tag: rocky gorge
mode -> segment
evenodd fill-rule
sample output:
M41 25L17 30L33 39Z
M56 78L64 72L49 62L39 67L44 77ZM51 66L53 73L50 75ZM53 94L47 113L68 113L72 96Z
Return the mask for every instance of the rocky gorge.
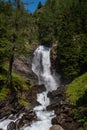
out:
M13 93L9 94L5 100L0 100L0 116L1 122L7 119L12 120L7 126L7 130L21 130L26 124L26 126L30 126L32 123L33 122L38 120L37 117L37 116L33 110L34 107L40 105L39 101L38 103L37 100L37 93L45 92L46 90L45 86L42 84L43 85L38 85L37 82L37 78L30 68L31 68L31 60L28 61L24 58L20 57L14 61L14 65L13 70L20 75L27 77L30 79L30 82L34 82L34 84L32 88L31 87L29 91L25 91L21 92L21 96L25 96L27 100L30 103L26 106L25 106L22 104L20 104L19 99L20 98L17 92L17 90L13 91ZM46 107L47 111L51 111L54 110L56 116L51 120L52 126L50 129L51 130L79 130L80 125L77 123L76 119L72 114L72 109L73 105L67 101L66 100L66 95L65 91L66 89L66 85L61 82L60 86L58 86L57 90L54 90L50 92L49 91L47 95L50 99L50 104ZM1 127L0 130L3 130ZM29 82L28 85L30 86Z

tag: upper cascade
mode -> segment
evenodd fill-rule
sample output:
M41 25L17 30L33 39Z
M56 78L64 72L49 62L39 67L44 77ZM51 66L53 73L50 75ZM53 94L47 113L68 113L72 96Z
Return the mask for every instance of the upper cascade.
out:
M51 68L50 53L50 48L45 46L41 46L43 45L39 46L36 50L35 49L34 56L32 64L32 69L34 73L38 76L39 84L44 84L48 92L49 91L56 90L58 85L57 84L52 74L51 73L51 69L49 68Z

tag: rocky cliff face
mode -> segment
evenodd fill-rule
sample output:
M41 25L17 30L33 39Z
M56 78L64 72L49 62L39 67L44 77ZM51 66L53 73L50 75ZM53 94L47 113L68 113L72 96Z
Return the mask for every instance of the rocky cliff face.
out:
M13 66L13 71L20 75L24 76L28 78L29 78L30 81L34 83L37 83L38 81L37 76L33 73L32 68L32 57L28 57L30 58L28 59L24 57L20 57L16 59L15 60Z

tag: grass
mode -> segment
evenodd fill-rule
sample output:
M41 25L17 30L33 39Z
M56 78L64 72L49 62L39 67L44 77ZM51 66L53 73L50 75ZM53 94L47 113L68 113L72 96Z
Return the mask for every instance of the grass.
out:
M6 86L2 86L2 89L0 91L0 100L1 100L5 99L10 92L10 89L7 89Z
M82 104L86 103L84 102L87 98L86 94L87 90L87 73L86 73L81 76L72 81L73 82L69 84L66 91L67 98L69 101L75 105L78 103L80 103L80 101L84 103Z
M5 99L10 92L10 89L8 88L6 88L6 78L5 74L1 75L0 76L0 100L1 100Z
M16 87L14 88L18 87L16 88L24 90L29 90L29 87L30 83L29 79L26 78L15 73L13 73L12 75L12 79L13 85ZM29 82L29 86L28 84Z
M29 106L29 101L25 100L27 99L20 98L19 103L25 106Z
M19 99L22 99L18 101L21 103L23 103L24 106L25 104L25 106L29 104L29 102L27 102L26 97L22 97L21 93L24 91L29 91L34 85L35 84L31 83L29 79L25 77L19 75L15 73L12 73L12 87L14 87L18 94ZM6 85L7 77L7 67L6 65L3 69L3 74L0 74L0 100L4 100L8 95L11 91L10 91L9 87L8 89Z
M81 126L82 127L77 130L87 130L87 72L85 73L81 76L78 77L70 83L67 87L66 93L67 99L67 100L71 102L73 105L72 113L74 117L78 117L77 120L77 121Z

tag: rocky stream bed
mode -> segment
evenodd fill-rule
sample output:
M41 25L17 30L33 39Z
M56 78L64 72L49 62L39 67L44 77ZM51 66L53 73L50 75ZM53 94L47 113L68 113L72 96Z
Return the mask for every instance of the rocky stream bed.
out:
M29 101L30 101L32 105L29 107L24 107L23 105L19 104L17 95L15 91L12 95L8 95L8 98L6 100L2 101L0 101L0 117L1 121L8 118L9 119L16 120L10 122L7 127L7 130L21 130L21 129L25 124L27 125L31 125L32 122L38 119L33 109L36 106L40 104L36 101L36 97L37 93L40 93L46 90L44 86L45 85L35 85L32 90L28 93L27 93ZM51 110L55 110L56 118L55 116L52 120L52 124L53 126L49 129L52 130L78 130L79 125L76 123L76 119L73 117L72 112L72 104L66 101L66 97L65 92L66 87L63 85L58 88L58 89L48 93L48 97L50 98L50 105L46 107L48 111ZM19 116L21 117L17 120L17 119ZM0 128L0 130L2 130L2 128ZM21 115L22 113L22 116L20 116Z

